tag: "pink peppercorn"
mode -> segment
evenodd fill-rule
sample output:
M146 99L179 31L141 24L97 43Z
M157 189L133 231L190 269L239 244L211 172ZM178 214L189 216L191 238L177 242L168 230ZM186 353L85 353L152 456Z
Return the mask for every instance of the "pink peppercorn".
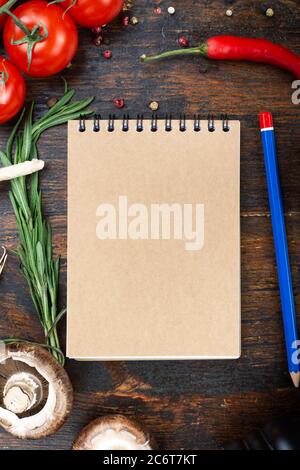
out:
M121 20L123 26L128 26L130 21L130 20L129 16L125 15L127 16L123 16Z
M113 100L113 104L117 107L116 108L122 109L120 108L123 108L125 104L124 99L120 98L116 98Z
M109 50L104 50L102 54L105 59L110 59L112 56L112 52Z
M189 39L187 37L183 36L181 36L178 40L178 45L179 43L180 47L184 48L189 46Z
M95 27L91 29L92 33L96 35L100 35L102 30L103 29L99 26L100 27Z

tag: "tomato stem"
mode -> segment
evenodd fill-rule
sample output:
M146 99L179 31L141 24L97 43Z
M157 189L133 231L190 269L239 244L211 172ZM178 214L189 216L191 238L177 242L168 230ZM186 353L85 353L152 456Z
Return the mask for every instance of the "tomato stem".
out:
M8 0L5 4L0 7L0 15L4 14L2 13L7 13L7 10L11 10L9 9L13 7L12 6L19 0Z
M23 38L17 40L11 39L11 45L19 45L27 43L28 45L27 51L28 69L29 71L32 60L32 54L35 44L42 41L48 37L48 31L45 25L36 25L30 30L15 14L10 11L10 9L14 4L18 0L10 0L0 8L0 15L4 13L10 16L15 24L19 27L24 34ZM43 35L41 32L41 28L43 28Z
M24 33L24 34L29 36L30 35L30 31L27 27L23 22L19 20L19 18L14 15L10 10L4 10L4 12L12 18L14 22Z
M71 4L65 9L64 14L68 12L77 2L77 0L73 0ZM59 4L63 2L65 0L52 0L52 1L48 3L48 5L55 4Z
M32 60L32 54L35 44L42 41L48 37L48 31L45 25L42 26L43 30L43 34L41 34L41 25L36 25L30 30L15 14L10 11L10 8L15 4L17 0L8 0L0 9L0 15L4 13L10 16L15 24L22 30L25 36L18 40L11 39L11 44L13 45L28 44L27 52L28 66L29 71Z
M8 73L6 71L2 71L0 74L0 85L3 86L4 86L8 79Z
M30 31L21 21L20 23L27 29L27 33L17 22L16 24L24 31L25 35L24 37L18 40L11 39L11 44L14 45L28 44L27 52L28 68L29 71L32 60L32 54L35 44L42 41L48 37L48 31L45 25L35 25ZM41 28L43 28L43 35L41 32ZM18 22L20 20L17 18Z

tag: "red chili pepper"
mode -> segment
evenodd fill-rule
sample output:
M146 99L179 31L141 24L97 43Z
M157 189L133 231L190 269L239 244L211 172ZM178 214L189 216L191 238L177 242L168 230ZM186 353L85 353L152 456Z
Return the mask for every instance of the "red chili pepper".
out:
M216 36L207 40L207 42L198 46L192 48L169 51L153 56L141 55L141 61L147 61L183 55L197 55L204 56L210 59L221 60L235 60L239 61L243 60L255 62L262 62L274 65L287 70L296 76L295 77L300 78L300 57L288 49L284 47L267 40L232 36Z

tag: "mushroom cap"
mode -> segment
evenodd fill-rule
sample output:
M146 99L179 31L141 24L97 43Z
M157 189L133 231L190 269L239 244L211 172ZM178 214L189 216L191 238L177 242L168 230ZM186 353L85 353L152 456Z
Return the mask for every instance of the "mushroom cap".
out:
M96 419L83 428L77 437L73 445L73 450L151 450L157 448L154 440L146 430L142 428L140 424L122 415L110 415L112 416L101 417Z
M6 345L0 352L0 426L13 435L20 438L27 439L38 439L55 433L63 424L71 411L73 402L73 391L71 383L65 370L45 348L31 343L18 343ZM16 375L19 380L23 370L25 375L29 376L36 375L37 381L43 381L43 389L45 396L42 403L38 403L39 406L30 408L25 415L21 413L17 413L18 407L13 401L14 397L17 399L22 398L20 392L15 394L13 388L11 393L12 399L10 409L4 407L8 400L6 395L6 401L4 397L3 377L7 383L11 374L11 369L18 372Z

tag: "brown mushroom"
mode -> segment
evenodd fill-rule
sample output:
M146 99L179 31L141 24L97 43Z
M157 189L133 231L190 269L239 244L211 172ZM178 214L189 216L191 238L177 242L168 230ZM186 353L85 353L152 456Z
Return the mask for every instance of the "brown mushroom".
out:
M73 392L71 383L65 370L53 357L47 350L40 346L28 343L19 343L7 345L0 349L0 426L13 435L25 439L38 439L55 433L62 425L70 413L73 401Z
M77 437L73 445L73 450L150 450L155 448L155 444L153 438L135 421L121 415L111 415L113 416L102 417L93 421L83 428Z

